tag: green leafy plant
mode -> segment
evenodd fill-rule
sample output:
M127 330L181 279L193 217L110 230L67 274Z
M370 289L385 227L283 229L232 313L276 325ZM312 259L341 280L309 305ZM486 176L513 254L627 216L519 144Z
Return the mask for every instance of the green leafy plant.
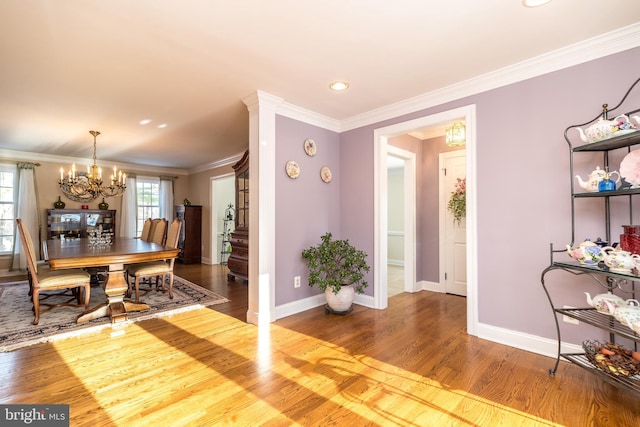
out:
M466 214L466 178L457 178L457 181L455 185L455 191L451 192L451 197L448 203L448 209L453 215L454 219L459 225L462 219Z
M371 270L366 261L367 254L351 245L348 240L332 240L332 233L328 232L322 236L319 244L302 251L302 258L306 260L309 271L309 286L316 286L324 292L329 287L336 295L340 290L342 286L353 285L355 291L359 294L363 293L368 284L363 275Z

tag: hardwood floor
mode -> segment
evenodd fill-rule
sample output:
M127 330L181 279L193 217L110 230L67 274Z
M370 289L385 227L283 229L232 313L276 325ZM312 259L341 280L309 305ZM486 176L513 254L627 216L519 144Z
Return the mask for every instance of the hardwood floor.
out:
M262 328L243 323L246 312L246 284L226 283L226 273L218 267L176 265L176 274L229 297L230 303L138 323L127 327L0 354L0 403L69 403L72 426L181 426L228 425L251 426L327 425L352 426L640 426L640 399L625 393L578 368L563 362L555 378L546 373L553 363L552 359L465 335L465 298L426 292L400 294L390 298L387 310L375 310L357 306L348 316L326 315L322 306L281 320Z

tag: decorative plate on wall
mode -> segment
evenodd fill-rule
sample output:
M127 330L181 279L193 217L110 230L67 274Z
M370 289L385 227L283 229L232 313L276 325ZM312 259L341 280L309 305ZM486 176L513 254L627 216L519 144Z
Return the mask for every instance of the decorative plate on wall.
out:
M332 178L332 173L330 169L331 168L324 166L326 167L322 167L320 172L321 178L325 183L327 183L331 182Z
M317 149L316 144L314 140L310 138L309 138L304 141L304 149L306 154L310 156L314 156L316 153Z
M287 174L290 178L295 179L300 175L300 168L298 164L293 160L291 160L286 163L285 169Z

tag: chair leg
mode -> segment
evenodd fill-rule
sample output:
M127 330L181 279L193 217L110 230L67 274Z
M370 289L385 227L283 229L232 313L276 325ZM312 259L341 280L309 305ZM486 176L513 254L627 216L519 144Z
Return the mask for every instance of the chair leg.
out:
M169 295L170 299L173 299L173 295L172 291L173 285L174 277L172 272L169 272Z
M125 278L125 282L127 283L127 287L126 296L130 298L131 297L132 285L130 278L127 272L125 270L125 273L123 273Z
M86 284L84 287L84 292L85 296L84 301L84 308L86 312L89 308L90 296L90 284Z
M39 291L38 289L34 289L32 293L32 295L34 311L35 318L33 324L37 325L39 321Z
M139 300L139 284L140 278L139 276L135 276L135 302L137 303L141 302Z

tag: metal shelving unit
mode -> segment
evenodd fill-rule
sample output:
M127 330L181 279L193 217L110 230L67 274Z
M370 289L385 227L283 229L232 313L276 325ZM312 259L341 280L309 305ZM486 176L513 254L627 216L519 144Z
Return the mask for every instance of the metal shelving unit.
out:
M553 311L557 335L558 352L555 366L549 370L550 375L555 375L561 358L579 366L608 382L640 396L640 374L626 377L609 374L592 364L584 353L561 353L561 331L559 318L566 316L576 319L588 325L609 332L609 341L614 342L618 336L632 341L637 352L640 336L627 326L620 323L612 316L600 313L592 308L560 308L555 304L545 278L548 271L561 270L571 274L593 280L601 286L605 292L625 293L626 298L636 298L637 284L640 280L640 275L612 272L602 263L595 265L584 265L568 260L566 249L556 249L550 244L550 265L542 272L541 279L542 286ZM628 153L633 145L640 145L640 130L638 131L592 143L582 143L574 147L568 133L573 128L587 126L602 118L607 120L609 114L622 106L627 97L640 81L638 78L631 86L618 105L611 109L607 109L607 105L603 105L603 113L589 122L568 127L563 134L569 148L570 161L571 199L571 247L575 245L576 216L575 205L582 199L601 198L604 205L605 240L611 243L611 229L610 198L626 197L628 204L628 224L634 224L632 201L634 196L640 195L640 189L631 187L627 184L614 191L600 192L576 192L574 184L574 157L576 153L601 152L605 169L609 164L609 153L615 150L624 150ZM628 116L637 113L640 109L623 113Z

